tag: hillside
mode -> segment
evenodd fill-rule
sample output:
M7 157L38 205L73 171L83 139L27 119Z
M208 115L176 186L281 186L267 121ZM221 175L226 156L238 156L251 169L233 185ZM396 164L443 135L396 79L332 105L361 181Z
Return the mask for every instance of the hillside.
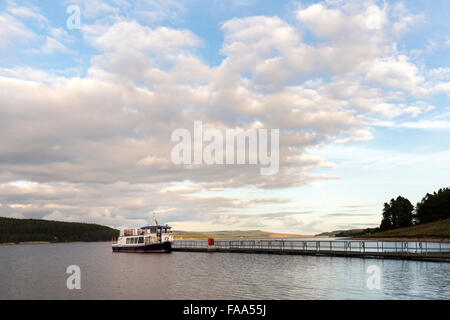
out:
M202 232L194 232L178 231L174 231L174 235L176 240L185 239L183 240L194 239L206 239L210 238L221 239L234 239L239 238L246 239L269 238L295 238L314 237L310 235L287 234L281 233L275 233L258 230L248 230L246 231L224 231Z
M382 239L387 238L414 238L445 239L450 239L450 218L438 221L405 228L401 228L380 232L366 234L362 237L367 238L378 238Z
M347 237L362 236L368 233L377 231L374 229L366 228L368 229L357 229L341 230L337 230L329 232L325 232L315 235L315 237Z
M108 241L119 235L119 231L108 227L95 224L64 222L42 220L30 219L17 219L0 217L0 243L40 242L69 242L84 241L88 242L93 241Z

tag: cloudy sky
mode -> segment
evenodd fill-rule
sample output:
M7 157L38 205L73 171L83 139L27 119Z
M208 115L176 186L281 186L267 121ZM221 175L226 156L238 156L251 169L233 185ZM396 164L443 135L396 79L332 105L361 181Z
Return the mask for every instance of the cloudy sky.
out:
M160 221L182 230L225 230L250 229L309 234L338 229L377 226L380 221L383 202L402 194L416 204L425 193L450 185L450 4L449 0L385 1L328 0L324 1L217 0L84 0L40 1L0 0L0 216L100 223L117 227L138 227L150 221L152 211L156 211ZM178 128L193 130L194 120L210 128L280 128L280 169L277 175L261 176L258 165L174 165L171 161L171 133ZM80 9L80 27L75 26L73 4Z

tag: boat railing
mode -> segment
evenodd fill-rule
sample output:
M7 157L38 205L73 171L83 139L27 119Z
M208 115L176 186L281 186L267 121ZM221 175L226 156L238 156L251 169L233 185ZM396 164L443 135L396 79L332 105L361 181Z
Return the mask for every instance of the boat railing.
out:
M286 251L323 252L342 252L349 253L353 252L364 253L395 253L399 254L418 253L422 254L433 253L450 253L450 243L437 242L413 241L387 242L389 241L373 241L367 240L363 241L355 240L283 240L273 239L251 240L248 239L244 240L215 240L213 245L209 245L207 240L175 240L173 243L173 248L186 249L227 249L231 250L236 249L260 249L278 251Z

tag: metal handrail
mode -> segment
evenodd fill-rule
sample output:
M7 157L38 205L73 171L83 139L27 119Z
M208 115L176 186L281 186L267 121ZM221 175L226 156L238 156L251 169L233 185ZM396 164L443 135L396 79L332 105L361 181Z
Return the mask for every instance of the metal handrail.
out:
M278 240L272 239L268 240L262 239L260 240L215 240L214 245L208 245L208 240L176 240L173 244L173 248L188 249L246 249L261 249L279 251L291 250L292 251L303 251L307 252L311 251L322 252L342 252L377 253L423 253L450 252L450 243L432 243L433 245L427 242L404 241L398 242L375 241L367 240L368 241L345 240L324 241L314 240Z

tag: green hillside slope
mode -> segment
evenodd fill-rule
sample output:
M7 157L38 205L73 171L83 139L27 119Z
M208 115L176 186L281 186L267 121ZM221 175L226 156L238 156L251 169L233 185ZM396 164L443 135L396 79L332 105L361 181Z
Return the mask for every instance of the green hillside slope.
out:
M450 239L450 218L447 219L425 224L423 224L411 227L395 229L382 232L373 233L364 235L365 238L394 238L398 237L411 238L439 238Z

